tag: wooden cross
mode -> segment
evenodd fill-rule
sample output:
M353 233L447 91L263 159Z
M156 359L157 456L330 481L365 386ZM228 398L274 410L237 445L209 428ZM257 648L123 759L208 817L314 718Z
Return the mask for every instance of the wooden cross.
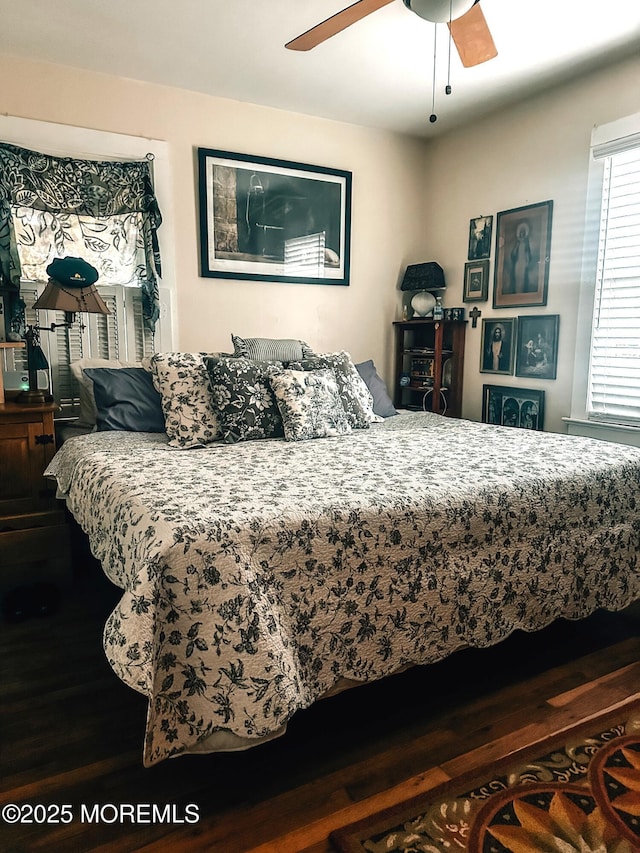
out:
M478 310L477 306L474 306L472 310L468 313L472 320L472 328L476 328L478 319L481 315L481 311Z

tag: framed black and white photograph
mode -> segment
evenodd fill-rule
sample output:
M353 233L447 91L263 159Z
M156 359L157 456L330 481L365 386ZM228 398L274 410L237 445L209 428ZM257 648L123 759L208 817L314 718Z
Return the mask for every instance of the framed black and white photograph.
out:
M559 323L559 315L533 315L519 317L516 350L516 376L533 377L543 379L556 379L557 365Z
M517 322L516 318L504 318L497 319L482 319L481 355L480 360L480 372L513 375L514 363L514 353Z
M349 285L352 172L281 160L210 149L198 148L200 222L200 256L202 276L231 279L341 285Z
M494 266L493 308L501 308L543 306L547 304L547 298L550 257L553 201L546 201L497 213L496 252Z
M484 384L483 389L483 399L482 422L491 424L516 427L533 430L543 430L544 422L544 409L545 391Z
M493 216L480 216L470 220L468 255L468 261L487 259L490 257L492 236L493 220Z
M490 261L486 260L466 262L465 266L463 296L463 302L487 301L488 296L489 262Z

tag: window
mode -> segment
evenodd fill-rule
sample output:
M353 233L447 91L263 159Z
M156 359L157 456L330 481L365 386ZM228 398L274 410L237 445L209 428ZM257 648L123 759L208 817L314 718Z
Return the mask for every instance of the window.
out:
M594 148L594 158L603 160L602 198L587 403L587 414L589 419L625 424L640 424L640 134Z
M75 322L69 327L61 325L50 332L50 325L64 323L64 312L34 310L32 306L44 288L45 284L27 283L22 286L21 294L26 306L25 317L27 325L36 325L41 328L40 343L49 364L49 379L57 402L61 407L60 417L72 417L78 413L79 401L77 383L70 369L70 363L84 357L115 359L122 361L139 361L155 352L154 335L145 325L143 319L141 290L137 288L118 285L99 287L100 294L110 311L111 315L91 314L78 314ZM7 360L13 370L26 371L26 355L24 349L9 350Z
M586 214L571 414L566 420L569 433L640 445L640 113L594 128L591 142Z
M41 345L50 364L50 377L56 401L62 403L62 415L73 415L77 391L68 363L82 357L99 357L131 361L137 361L157 350L167 350L173 348L173 317L174 257L168 235L172 233L172 211L168 145L163 142L0 115L0 138L3 142L55 156L110 161L143 160L149 152L153 154L154 191L165 222L160 233L163 256L162 280L159 284L159 317L153 334L143 320L143 315L149 311L141 291L134 244L140 240L140 224L137 215L111 218L111 233L99 218L69 220L64 227L64 241L79 229L85 241L89 233L107 263L98 264L84 251L72 250L73 242L58 244L55 254L82 256L100 270L99 291L112 313L108 315L79 315L71 328L61 327L52 332L47 330L51 323L61 323L64 319L62 313L47 311L34 312L32 306L45 285L47 276L38 270L38 264L45 267L50 259L46 254L56 240L55 231L60 228L60 218L55 225L45 212L20 208L17 222L20 229L42 238L39 250L37 238L28 249L29 240L25 239L19 253L22 270L20 291L26 307L26 323L41 325ZM5 369L23 371L24 350L4 350ZM106 252L100 244L104 237L122 248L116 255ZM118 239L112 240L116 230Z

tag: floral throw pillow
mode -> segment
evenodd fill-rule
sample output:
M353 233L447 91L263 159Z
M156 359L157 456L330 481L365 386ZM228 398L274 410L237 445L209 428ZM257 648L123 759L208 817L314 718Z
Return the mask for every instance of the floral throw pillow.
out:
M292 370L288 369L272 373L270 380L282 419L285 439L289 441L297 441L323 437L343 435L352 431L340 398L335 372L331 369L309 370Z
M269 373L282 367L282 363L275 361L255 361L242 357L206 359L214 402L219 415L221 432L224 443L234 443L247 440L279 437L283 436L283 424L275 398L269 382Z
M349 353L342 351L336 353L322 354L296 362L289 362L288 367L293 370L308 370L331 369L335 372L340 398L346 414L349 425L354 429L369 428L370 424L377 419L373 410L373 398L365 383L358 373Z
M160 394L166 429L170 446L183 449L201 446L220 439L220 421L214 407L209 376L204 360L205 353L166 352L154 354L149 362L155 388ZM216 354L207 354L212 358Z

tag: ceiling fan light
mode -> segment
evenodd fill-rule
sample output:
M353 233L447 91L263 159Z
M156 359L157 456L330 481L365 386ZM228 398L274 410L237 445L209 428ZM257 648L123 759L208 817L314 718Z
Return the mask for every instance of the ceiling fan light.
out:
M465 14L474 4L476 0L403 0L405 6L422 18L435 23L444 23L450 20L455 20Z

